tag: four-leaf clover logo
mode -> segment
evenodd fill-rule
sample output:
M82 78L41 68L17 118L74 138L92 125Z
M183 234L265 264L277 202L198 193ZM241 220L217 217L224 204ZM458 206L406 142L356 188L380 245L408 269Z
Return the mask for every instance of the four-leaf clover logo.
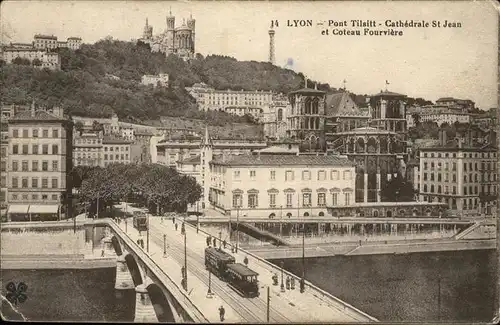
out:
M13 282L9 282L6 287L7 291L7 293L6 297L12 304L16 305L19 303L24 303L27 299L27 297L26 292L28 287L25 283L21 282L17 285Z

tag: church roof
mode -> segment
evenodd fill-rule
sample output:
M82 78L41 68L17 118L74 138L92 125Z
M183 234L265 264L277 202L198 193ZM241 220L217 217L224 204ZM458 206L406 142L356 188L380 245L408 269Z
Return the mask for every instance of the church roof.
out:
M298 90L290 92L288 95L297 94L304 94L317 95L326 94L324 93L326 92L315 89L307 88L303 88Z
M387 90L385 91L381 91L380 93L372 95L371 97L408 97L405 95L393 92L387 91Z
M30 110L25 110L27 111L22 111L18 113L9 119L9 122L20 121L68 121L68 119L60 117L43 110L35 110L37 111L33 112Z
M353 104L349 105L347 103L350 98L348 92L340 92L342 93L328 94L326 97L326 107L325 114L328 116L368 116L368 112L360 110L360 109L352 99L351 102Z
M344 132L341 133L343 134L396 134L395 132L384 130L372 127L359 127L361 128L356 128L350 131Z

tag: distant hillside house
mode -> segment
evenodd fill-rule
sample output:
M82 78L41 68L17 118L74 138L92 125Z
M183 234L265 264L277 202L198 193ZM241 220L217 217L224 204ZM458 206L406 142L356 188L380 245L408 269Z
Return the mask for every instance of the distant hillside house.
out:
M58 41L57 37L53 35L44 35L38 34L34 36L33 47L37 49L43 49L41 50L49 49L64 48L68 48L72 50L76 50L80 48L82 43L82 39L78 37L70 37L65 41Z
M6 46L2 49L1 54L3 61L8 64L12 64L18 58L29 60L31 64L35 67L42 68L47 68L53 70L60 70L60 54L53 52L49 52L48 50L44 50L32 48L27 48L23 46L19 47Z
M152 85L155 87L160 86L164 87L168 87L169 79L169 75L167 74L161 73L158 75L143 75L141 80L141 84L146 85Z
M467 99L463 100L464 99L458 99L451 97L444 97L437 100L435 104L445 106L452 108L457 108L462 109L468 111L474 110L475 108L475 103L471 100Z
M410 107L406 113L406 118L408 127L412 127L416 126L413 115L418 114L420 119L420 123L429 121L432 122L436 122L440 126L444 123L451 125L456 122L463 123L469 123L471 120L471 115L466 111L459 110L455 109L451 109L447 106L439 105L427 105L429 106L415 107Z

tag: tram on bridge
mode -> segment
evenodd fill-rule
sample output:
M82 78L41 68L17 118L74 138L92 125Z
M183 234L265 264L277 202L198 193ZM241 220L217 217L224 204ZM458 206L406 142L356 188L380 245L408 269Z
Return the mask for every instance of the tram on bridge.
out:
M134 211L133 218L133 227L140 231L146 231L148 228L148 223L147 216L144 212L140 211Z
M236 263L234 256L220 249L209 247L205 249L205 265L208 270L222 280L228 282L229 286L241 295L245 297L250 297L250 298L259 296L258 279L258 273L257 273L244 265L240 263Z

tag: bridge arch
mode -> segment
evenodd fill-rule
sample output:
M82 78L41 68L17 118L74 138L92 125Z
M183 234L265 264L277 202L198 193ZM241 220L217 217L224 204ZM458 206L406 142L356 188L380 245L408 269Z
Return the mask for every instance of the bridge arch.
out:
M123 253L119 240L117 239L115 235L114 234L111 238L111 242L117 256L121 256Z
M125 260L128 268L131 274L134 285L136 287L139 285L143 284L143 279L141 273L141 271L137 262L134 257L130 254L125 255Z
M151 302L154 308L157 318L160 323L175 323L176 320L173 312L169 302L167 298L161 288L157 284L153 283L147 286L146 288L150 297Z

